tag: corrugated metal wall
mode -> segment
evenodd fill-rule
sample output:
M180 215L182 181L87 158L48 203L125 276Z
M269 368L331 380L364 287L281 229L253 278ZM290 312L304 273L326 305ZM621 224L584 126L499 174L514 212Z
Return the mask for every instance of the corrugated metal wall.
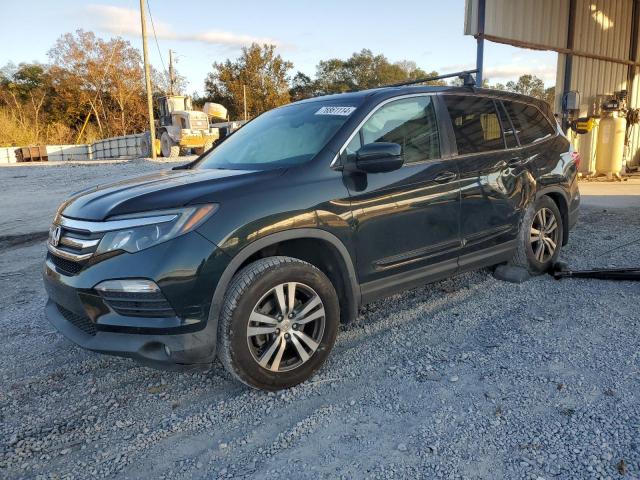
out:
M486 0L485 21L485 34L523 42L547 46L553 48L562 48L566 46L567 33L569 0ZM477 32L477 22L478 0L467 0L466 5L465 28L465 34L474 36Z
M629 59L633 0L576 0L574 50L621 60ZM602 95L611 95L616 91L627 89L628 65L578 56L573 56L573 62L570 89L580 91L580 115L590 115L596 111ZM592 171L595 164L595 148L597 140L597 128L590 133L583 135L573 135L573 143L583 156L584 161L581 168L585 172ZM559 54L556 87L556 112L560 112L560 100L563 92L564 78L565 54Z

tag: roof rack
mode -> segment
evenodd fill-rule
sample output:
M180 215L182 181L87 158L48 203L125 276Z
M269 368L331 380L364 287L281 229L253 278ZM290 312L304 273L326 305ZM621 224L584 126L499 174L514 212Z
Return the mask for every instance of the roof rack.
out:
M472 87L476 86L476 81L472 74L477 74L479 70L475 69L473 70L468 70L447 74L431 77L403 82L387 85L382 86L378 88L392 87L407 86L416 84L425 83L431 81L439 80L449 78L457 77L463 80L463 85L468 87Z

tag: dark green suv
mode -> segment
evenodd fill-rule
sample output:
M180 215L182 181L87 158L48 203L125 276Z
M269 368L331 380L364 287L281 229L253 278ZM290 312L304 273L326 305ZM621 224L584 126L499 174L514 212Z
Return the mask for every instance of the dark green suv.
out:
M361 305L383 296L472 269L509 262L533 273L544 272L557 258L577 217L579 198L576 176L579 160L545 103L524 96L470 87L401 86L322 97L283 106L259 116L191 164L176 169L77 192L60 206L52 227L44 273L49 300L45 310L49 319L64 335L85 348L104 353L127 356L156 367L191 368L211 365L217 357L235 377L253 387L274 390L290 387L310 377L323 364L334 343L340 322L353 321Z

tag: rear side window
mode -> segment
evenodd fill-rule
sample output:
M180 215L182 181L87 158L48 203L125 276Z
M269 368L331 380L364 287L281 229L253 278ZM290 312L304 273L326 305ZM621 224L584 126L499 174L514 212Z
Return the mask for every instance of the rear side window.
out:
M357 135L347 147L347 153L353 153L362 145L379 142L397 143L402 147L405 163L412 163L434 159L440 157L439 135L433 102L431 96L419 96L391 102L383 106L372 115L365 123L360 131L361 139Z
M544 115L537 107L518 102L502 101L510 117L520 141L521 145L527 145L542 140L555 134L555 131L548 120Z
M443 97L448 109L455 135L458 154L466 154L497 150L505 148L501 125L493 99L474 96L458 96L444 95Z

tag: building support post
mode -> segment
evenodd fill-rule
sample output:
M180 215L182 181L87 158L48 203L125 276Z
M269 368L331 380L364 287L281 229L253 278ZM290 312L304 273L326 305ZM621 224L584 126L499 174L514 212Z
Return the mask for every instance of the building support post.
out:
M576 0L569 0L568 25L566 47L569 51L573 51L574 47L575 27ZM567 92L571 90L572 69L573 63L573 54L568 52L565 56L564 76L563 83L562 98L563 100ZM569 128L569 124L566 112L564 110L564 100L561 103L562 112L561 112L563 121L561 126L566 134Z
M640 0L633 0L632 11L631 42L630 43L629 60L633 62L637 62L638 50L638 36L640 33ZM638 68L636 65L628 65L627 88L627 102L628 108L633 100L635 79L636 79ZM638 152L631 152L627 144L625 150L626 154L624 160L625 168L629 168L630 165L637 165ZM627 124L627 135L631 126ZM628 143L628 135L626 140Z
M477 19L478 21L476 38L477 42L477 48L476 67L477 71L476 78L476 87L482 87L483 81L484 44L486 0L478 0L478 12Z

